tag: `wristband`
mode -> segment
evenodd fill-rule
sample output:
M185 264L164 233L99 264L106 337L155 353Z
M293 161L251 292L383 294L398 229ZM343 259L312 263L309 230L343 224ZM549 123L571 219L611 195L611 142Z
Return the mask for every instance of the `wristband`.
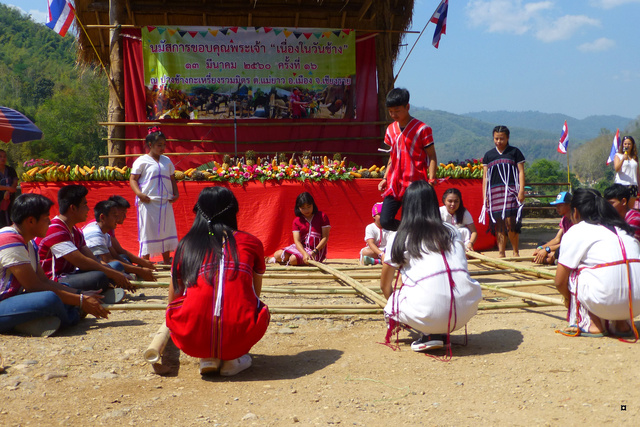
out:
M83 295L84 294L80 293L80 302L79 306L82 310L83 300Z
M539 246L538 245L537 250L541 250L544 249L543 246Z

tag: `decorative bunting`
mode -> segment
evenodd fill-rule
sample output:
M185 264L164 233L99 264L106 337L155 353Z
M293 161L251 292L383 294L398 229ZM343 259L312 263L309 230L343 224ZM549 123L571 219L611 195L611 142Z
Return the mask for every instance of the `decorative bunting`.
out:
M209 32L212 36L217 37L218 31L219 30L209 30Z
M149 32L153 32L156 28L156 27L151 26L147 26L147 28Z
M188 31L188 34L190 34L192 38L195 38L198 33L197 31Z

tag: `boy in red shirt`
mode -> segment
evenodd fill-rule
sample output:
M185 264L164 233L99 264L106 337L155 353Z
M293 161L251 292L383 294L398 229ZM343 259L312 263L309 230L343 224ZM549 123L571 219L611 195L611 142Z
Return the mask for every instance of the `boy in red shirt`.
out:
M621 184L615 184L604 191L604 198L616 209L619 214L627 223L633 227L634 231L634 237L640 240L640 212L630 208L629 205L629 201L631 197L631 191L629 187Z
M384 197L380 220L383 229L397 231L400 221L394 218L401 207L405 190L412 182L420 180L428 180L431 184L435 181L437 166L437 158L431 128L419 120L412 117L409 112L409 92L402 88L394 88L387 94L386 103L390 117L395 121L387 129L385 136L385 143L391 147L389 160L387 165L385 178L383 178L378 187Z

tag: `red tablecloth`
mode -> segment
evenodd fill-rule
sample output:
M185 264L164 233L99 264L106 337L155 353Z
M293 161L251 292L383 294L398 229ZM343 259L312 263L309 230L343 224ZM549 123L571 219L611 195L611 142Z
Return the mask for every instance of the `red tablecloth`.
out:
M332 225L328 251L328 258L358 258L360 249L365 246L364 233L366 225L372 222L371 209L373 204L382 200L377 187L379 179L360 179L352 181L309 183L294 182L272 183L250 183L243 186L229 185L239 201L238 227L242 230L255 235L263 242L266 254L270 255L276 250L292 243L292 222L294 218L294 205L297 195L306 190L312 194L319 208L327 214ZM136 213L133 194L127 182L117 181L110 182L90 181L81 183L89 189L88 202L91 209L97 203L115 194L125 197L132 205L125 223L115 231L122 246L136 254L138 250ZM471 213L478 229L478 237L475 247L476 251L490 249L495 245L495 238L486 232L486 227L477 222L482 203L481 180L473 179L456 180L451 179L437 185L436 190L439 198L449 186L459 188L462 193L465 206ZM180 181L178 185L180 197L174 205L178 236L183 237L191 226L194 216L192 211L201 189L215 184L210 182ZM26 182L21 185L22 191L43 194L56 203L51 212L52 216L58 213L57 192L67 182ZM89 221L94 218L91 210Z

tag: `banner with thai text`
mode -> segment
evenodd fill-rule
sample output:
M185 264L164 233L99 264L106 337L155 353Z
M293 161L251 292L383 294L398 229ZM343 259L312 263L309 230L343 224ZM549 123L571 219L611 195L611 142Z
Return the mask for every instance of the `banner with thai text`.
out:
M142 34L147 110L147 117L151 120L169 118L212 120L231 118L322 118L355 119L355 79L356 75L355 48L355 31L346 29L293 29L262 27L143 27Z

